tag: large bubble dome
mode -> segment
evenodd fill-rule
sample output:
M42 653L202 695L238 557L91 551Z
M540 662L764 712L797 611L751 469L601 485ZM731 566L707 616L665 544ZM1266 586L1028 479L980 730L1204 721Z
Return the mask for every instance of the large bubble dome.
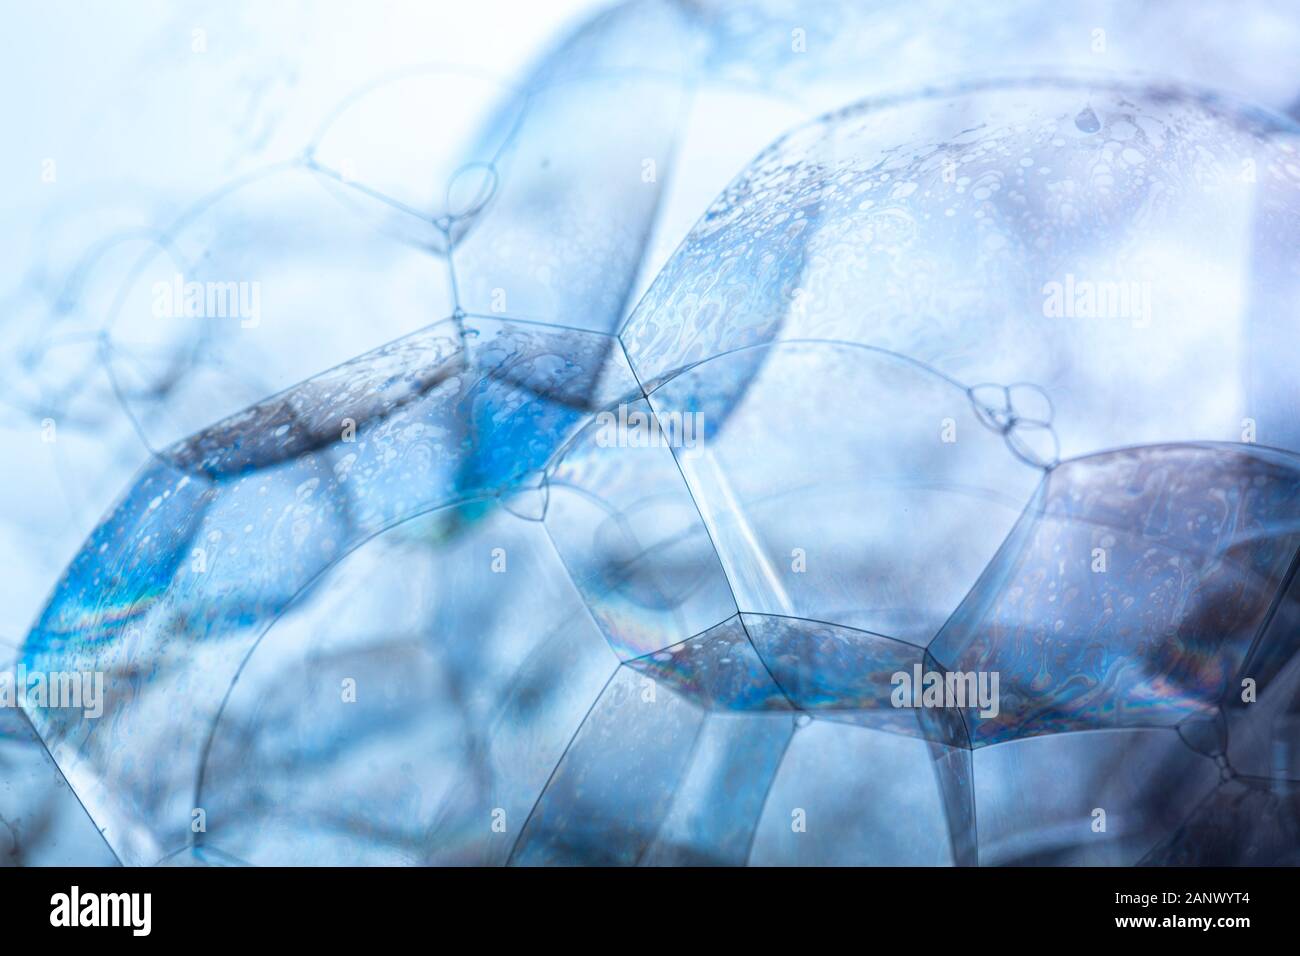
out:
M447 167L446 211L419 235L399 212L403 239L455 259L445 317L178 438L166 430L204 413L198 400L164 428L137 414L150 459L75 556L20 650L28 671L105 673L104 714L28 706L31 727L117 859L126 864L1104 865L1300 863L1300 379L1294 374L1300 290L1300 129L1285 117L1170 80L1033 73L874 96L796 126L758 154L712 202L623 317L618 310L635 280L622 243L654 213L654 194L555 203L583 224L611 210L602 230L550 236L564 252L524 267L550 192L513 185L553 163L548 149L510 151L521 121L509 110L488 125L482 153ZM493 290L511 268L529 309L493 308ZM578 290L568 303L527 282L555 273ZM576 110L583 85L564 76L553 103ZM333 179L325 137L303 176ZM958 704L933 707L921 688L970 690ZM649 155L661 140L650 125L621 157Z

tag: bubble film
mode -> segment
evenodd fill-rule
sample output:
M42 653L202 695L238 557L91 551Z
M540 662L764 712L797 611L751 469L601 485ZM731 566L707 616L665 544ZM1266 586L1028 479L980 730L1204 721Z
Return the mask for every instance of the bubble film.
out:
M1297 19L1266 4L1233 18L1194 2L1177 37L1154 11L1093 2L1065 17L966 4L675 4L635 0L586 20L515 83L442 66L402 70L334 102L293 160L245 175L189 207L165 229L117 239L87 257L62 293L56 340L38 281L22 292L25 345L8 402L73 433L78 475L102 454L112 478L143 462L64 568L11 661L28 672L103 675L102 714L32 702L0 713L0 849L16 861L189 865L1227 865L1300 863L1300 386L1293 371L1300 283L1300 130L1285 115L1300 89L1262 66L1300 48ZM241 338L200 322L156 322L160 288L185 309L179 273L204 282L257 273L265 300L236 299ZM732 151L686 135L727 96L794 107L738 115ZM734 162L674 235L701 150ZM459 111L458 136L410 132L412 109ZM1117 48L1080 25L1126 18ZM925 24L953 17L941 40ZM1067 35L1081 50L1053 58Z

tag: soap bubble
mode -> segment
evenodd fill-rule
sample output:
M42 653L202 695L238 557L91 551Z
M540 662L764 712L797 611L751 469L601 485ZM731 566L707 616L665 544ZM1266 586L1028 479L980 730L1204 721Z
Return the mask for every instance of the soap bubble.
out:
M139 301L181 261L244 275L255 262L306 293L281 331L291 340L359 295L378 311L301 361L327 372L259 385L259 359L293 348L235 349L249 369L200 369L212 343L185 326L164 326L155 351L133 347L126 324L81 328L149 459L70 564L21 649L27 669L106 675L104 716L30 705L26 755L46 748L117 859L129 864L864 864L1295 862L1297 556L1300 465L1293 355L1299 170L1290 120L1173 82L1034 74L872 98L795 127L748 165L712 203L633 308L663 190L688 94L711 82L818 96L853 85L880 61L819 50L839 3L811 8L798 58L778 4L750 19L634 2L583 25L455 149L384 150L413 103L483 86L478 78L416 70L360 91L332 113L299 160L216 195L157 238L121 294ZM996 58L1021 26L978 12L962 69ZM353 288L399 245L382 288ZM272 226L293 243L241 241ZM777 38L769 70L743 72Z

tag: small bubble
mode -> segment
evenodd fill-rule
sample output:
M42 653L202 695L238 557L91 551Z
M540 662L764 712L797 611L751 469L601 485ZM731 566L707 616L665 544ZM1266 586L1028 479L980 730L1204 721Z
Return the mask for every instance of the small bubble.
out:
M1096 133L1101 127L1100 121L1090 106L1080 111L1075 118L1075 125L1081 131L1089 134Z

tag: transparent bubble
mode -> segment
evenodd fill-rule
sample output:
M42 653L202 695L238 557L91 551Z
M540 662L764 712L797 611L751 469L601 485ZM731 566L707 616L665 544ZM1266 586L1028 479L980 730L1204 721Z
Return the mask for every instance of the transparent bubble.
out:
M179 260L203 278L260 273L283 295L259 347L213 343L185 325L151 326L133 304L117 320L74 324L149 453L146 464L75 555L21 649L30 670L105 674L104 716L31 704L16 731L29 770L42 743L113 854L127 864L904 864L1294 862L1297 777L1300 491L1294 348L1300 170L1290 121L1172 83L1043 77L959 84L853 105L792 130L760 155L712 202L627 318L671 168L687 93L706 80L782 88L856 83L861 63L903 80L878 60L822 51L843 5L810 7L800 60L777 3L745 16L650 3L623 6L582 26L490 111L480 78L417 70L362 89L335 108L297 161L216 196L146 247L120 301L142 304ZM967 4L958 67L995 58L1026 25ZM459 149L426 134L389 150L416 105L433 104L461 89ZM850 25L933 15L936 4L858 9ZM345 312L347 335L317 342L306 331ZM840 43L889 44L887 34L841 30Z

